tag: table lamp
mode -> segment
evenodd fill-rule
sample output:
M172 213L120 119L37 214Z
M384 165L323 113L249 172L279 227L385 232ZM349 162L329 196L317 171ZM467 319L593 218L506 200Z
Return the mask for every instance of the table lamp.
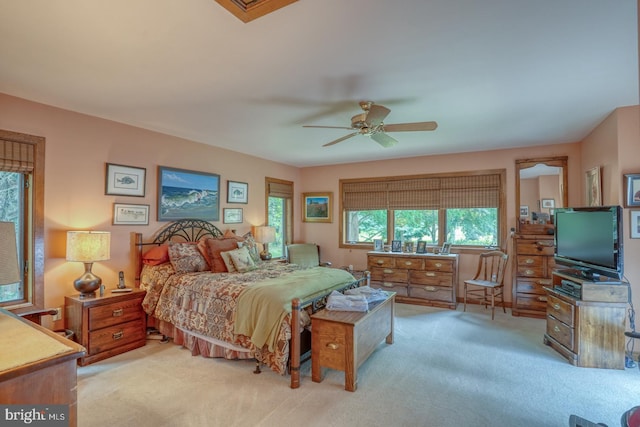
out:
M95 296L95 291L99 289L102 283L102 279L91 272L93 262L108 260L110 259L110 232L92 231L67 231L66 261L83 262L85 267L85 273L74 281L74 288L80 292L80 297L82 298Z
M255 237L256 242L263 244L263 250L260 254L261 260L270 260L272 257L271 253L268 250L268 244L275 242L275 228L270 226L260 226L255 229L256 236Z
M15 226L13 222L0 222L0 285L11 285L21 281L20 272L20 268L18 263Z

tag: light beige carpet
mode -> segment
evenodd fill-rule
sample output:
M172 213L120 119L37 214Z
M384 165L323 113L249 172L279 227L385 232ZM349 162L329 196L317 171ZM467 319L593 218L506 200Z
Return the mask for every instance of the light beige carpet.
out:
M145 347L78 369L79 426L283 426L515 426L566 427L571 413L593 421L619 427L621 413L640 403L640 369L606 370L574 367L543 343L545 320L514 317L498 311L492 323L488 310L475 306L466 312L397 304L394 345L382 344L358 371L358 390L354 393L344 391L344 373L327 370L322 384L310 380L310 363L303 364L301 389L289 389L289 379L268 371L255 376L252 362L192 357L189 352L175 345L149 341Z

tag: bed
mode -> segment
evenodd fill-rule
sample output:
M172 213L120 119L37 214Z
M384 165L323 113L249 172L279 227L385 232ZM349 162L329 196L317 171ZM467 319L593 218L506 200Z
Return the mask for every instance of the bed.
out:
M262 364L282 375L290 374L291 389L300 386L300 363L310 356L310 314L324 307L328 295L335 290L340 291L369 284L368 274L357 280L348 271L324 267L302 268L294 264L274 261L264 262L259 260L257 247L250 234L238 236L232 233L223 233L211 223L195 219L174 221L161 229L150 242L144 242L141 233L135 233L135 245L137 254L136 285L148 291L142 305L151 323L165 336L190 350L193 355L231 359L256 359L256 374Z

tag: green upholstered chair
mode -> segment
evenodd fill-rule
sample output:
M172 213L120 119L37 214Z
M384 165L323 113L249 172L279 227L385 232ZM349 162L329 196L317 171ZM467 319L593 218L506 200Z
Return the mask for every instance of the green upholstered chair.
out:
M299 243L295 244L291 244L287 245L287 262L298 265L305 268L321 266L327 267L331 266L331 262L320 262L320 250L319 246L313 243Z

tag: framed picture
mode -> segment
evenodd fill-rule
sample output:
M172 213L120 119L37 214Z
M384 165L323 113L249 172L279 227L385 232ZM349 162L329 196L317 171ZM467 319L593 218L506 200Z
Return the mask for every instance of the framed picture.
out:
M529 217L529 208L527 205L524 205L520 206L520 217Z
M126 196L145 197L145 192L146 170L147 169L108 163L106 164L105 195L117 195Z
M551 209L555 207L555 203L554 199L542 199L541 207Z
M391 251L394 252L402 252L402 241L400 240L392 240Z
M444 242L440 252L442 254L450 254L451 245L449 242Z
M239 203L248 204L248 185L247 183L231 181L227 181L227 203Z
M427 253L426 245L426 241L419 241L417 242L416 253L421 254Z
M381 239L374 239L373 241L374 247L373 251L383 251L384 249L383 240Z
M158 166L158 221L170 221L181 219L195 218L207 221L219 221L220 217L219 191L220 179L219 175L215 174Z
M317 192L315 193L303 193L302 201L303 203L303 222L319 222L332 223L332 192Z
M243 208L223 208L223 223L228 224L238 224L243 222Z
M640 206L640 174L625 174L626 182L626 190L627 194L626 207L635 207Z
M600 167L594 167L586 172L586 206L602 206L601 188Z
M113 225L149 225L149 205L139 204L124 204L114 203L113 218Z
M640 211L632 211L630 212L631 216L631 223L630 227L631 231L630 237L635 239L640 238Z
M413 253L414 251L414 242L410 241L406 242L405 243L405 247L404 249L406 253Z

